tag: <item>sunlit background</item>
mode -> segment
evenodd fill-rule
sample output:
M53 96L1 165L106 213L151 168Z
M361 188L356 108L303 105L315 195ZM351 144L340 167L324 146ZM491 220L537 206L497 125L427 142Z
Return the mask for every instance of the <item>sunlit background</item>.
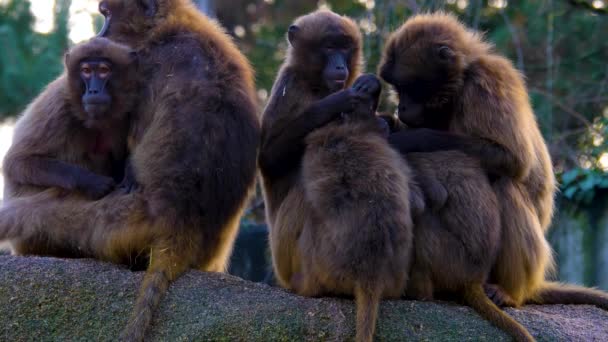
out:
M412 14L421 11L444 10L455 14L470 27L485 32L486 37L525 74L532 103L540 126L550 149L560 185L556 201L558 209L549 237L559 264L557 275L559 279L608 289L608 127L608 0L307 0L193 0L200 9L221 22L253 64L257 77L257 92L262 107L267 99L286 46L285 31L294 18L317 8L327 8L354 17L364 35L364 55L368 72L374 72L378 64L384 42L390 33ZM15 118L45 85L62 72L62 55L70 46L93 36L102 23L97 11L98 0L0 0L0 119L5 120L0 126L0 157L3 157L11 142ZM245 278L258 281L268 279L268 262L260 252L266 249L263 202L258 194L244 218L241 234L247 236L244 243L237 243L231 271ZM395 95L385 90L382 110L389 112L395 108ZM0 197L3 185L0 176Z

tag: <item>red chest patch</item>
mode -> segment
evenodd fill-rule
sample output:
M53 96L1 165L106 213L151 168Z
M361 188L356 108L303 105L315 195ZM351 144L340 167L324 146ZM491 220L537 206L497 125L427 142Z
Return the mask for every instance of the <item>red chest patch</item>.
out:
M106 135L101 132L96 132L95 135L90 152L93 154L98 155L102 155L111 153L112 148L110 139Z

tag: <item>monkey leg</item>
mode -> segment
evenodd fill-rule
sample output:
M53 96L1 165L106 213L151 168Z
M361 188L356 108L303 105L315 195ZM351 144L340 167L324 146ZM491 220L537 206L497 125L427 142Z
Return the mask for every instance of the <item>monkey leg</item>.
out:
M510 181L499 181L495 186L497 197L500 198L502 236L496 261L492 271L490 283L498 285L511 297L517 306L522 305L526 298L530 298L543 283L546 275L553 266L553 262L551 249L544 235L537 216L523 193Z
M410 299L421 300L425 301L434 299L434 290L430 275L426 272L419 270L417 267L412 269L407 286L405 293L406 298Z
M280 285L285 288L290 288L290 282L292 275L301 270L299 252L297 247L300 236L308 219L310 208L304 201L303 191L298 184L288 194L278 210L273 224L270 225L269 240L272 258L273 267L277 279Z

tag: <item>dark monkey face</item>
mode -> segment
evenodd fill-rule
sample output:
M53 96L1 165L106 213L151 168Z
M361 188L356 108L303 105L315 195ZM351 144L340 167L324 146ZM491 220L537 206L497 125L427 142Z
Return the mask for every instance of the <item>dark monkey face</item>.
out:
M84 84L84 92L82 96L82 103L84 110L88 115L87 121L87 125L95 126L96 122L104 120L112 104L112 98L109 93L108 84L112 75L112 63L108 60L104 58L88 58L80 61L80 76Z
M318 87L330 93L338 91L351 85L358 73L360 61L360 53L361 37L357 25L349 19L328 11L321 10L298 18L289 28L287 37L290 45L288 53L289 65L297 71L301 77L308 79L313 87Z
M65 62L70 100L74 115L88 128L95 128L110 127L117 121L122 121L133 109L138 92L139 78L138 71L138 54L127 46L117 43L105 38L96 37L87 42L75 46L65 55Z
M339 27L332 27L316 41L312 42L305 42L299 37L300 29L297 25L291 25L288 32L288 38L290 43L296 50L298 54L308 54L308 60L318 67L313 69L320 74L325 86L331 92L335 92L344 88L349 80L351 65L350 67L354 45L352 39L346 34L341 31Z
M387 83L391 84L399 96L398 114L401 121L412 127L432 127L439 118L435 116L441 112L445 112L445 108L457 95L464 80L465 59L459 48L459 37L455 36L451 32L443 30L441 25L434 25L428 22L413 22L407 23L394 33L388 41L379 70L380 75Z

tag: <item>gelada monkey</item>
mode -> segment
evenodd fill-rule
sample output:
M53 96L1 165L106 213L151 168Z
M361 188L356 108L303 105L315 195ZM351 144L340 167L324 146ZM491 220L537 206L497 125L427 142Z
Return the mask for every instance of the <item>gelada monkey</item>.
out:
M494 52L491 46L477 33L467 29L450 14L437 13L414 16L395 32L387 42L380 71L381 76L395 88L400 98L399 119L414 129L406 130L390 135L391 144L404 153L449 150L459 150L480 160L484 168L493 180L493 187L500 204L502 229L500 248L486 291L497 304L517 306L527 303L593 304L608 310L608 296L601 291L547 282L544 277L552 267L551 250L544 236L552 217L555 182L549 153L534 116L523 79L508 60Z
M354 295L357 303L357 341L372 341L379 303L383 297L400 297L405 287L410 260L412 222L409 205L409 169L396 152L390 148L374 115L381 87L375 76L365 75L353 82L358 73L361 55L361 36L355 23L330 11L317 11L297 19L287 32L290 46L263 117L263 139L259 162L261 167L271 233L271 247L276 273L281 285L307 296L334 295ZM293 157L304 155L301 164Z
M5 184L5 199L9 201L51 189L59 198L69 194L94 199L100 198L114 189L116 182L120 182L125 165L128 128L130 113L134 108L137 91L137 54L132 49L104 38L95 38L73 47L65 57L66 72L50 85L26 110L17 123L13 142L6 155L3 165ZM78 255L78 251L47 243L45 236L37 236L26 240L14 239L11 244L15 254L26 254L68 256Z
M171 282L190 268L206 271L225 271L236 235L241 215L254 188L259 130L253 73L247 60L220 26L199 12L190 0L103 0L98 5L106 20L100 35L136 48L140 61L140 79L145 81L138 92L138 104L131 122L132 153L130 157L132 176L127 187L131 192L115 192L95 202L73 199L52 202L40 194L34 204L13 203L0 211L0 239L15 235L24 238L44 232L48 240L58 244L72 246L102 260L130 265L137 259L147 260L145 277L132 315L121 339L131 341L143 341L154 311Z

